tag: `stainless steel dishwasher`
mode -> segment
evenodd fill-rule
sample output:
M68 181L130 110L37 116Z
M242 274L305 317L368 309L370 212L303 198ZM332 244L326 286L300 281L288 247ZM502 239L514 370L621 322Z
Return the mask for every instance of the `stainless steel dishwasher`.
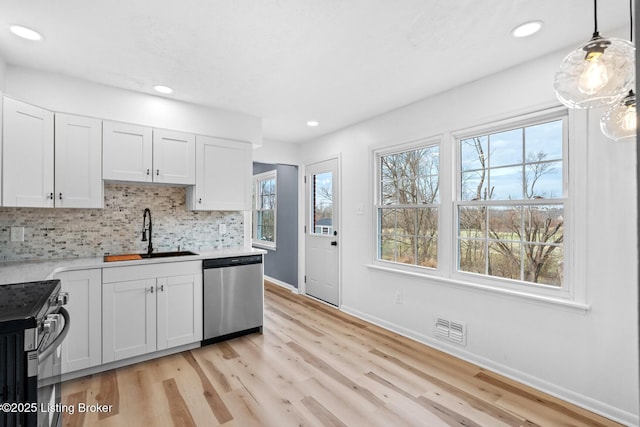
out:
M203 260L203 338L202 345L220 341L253 332L262 332L263 320L264 292L262 254L236 257Z

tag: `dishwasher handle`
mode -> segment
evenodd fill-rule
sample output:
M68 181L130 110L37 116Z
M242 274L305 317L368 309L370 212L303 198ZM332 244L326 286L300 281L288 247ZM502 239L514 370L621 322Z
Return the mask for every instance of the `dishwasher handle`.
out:
M207 259L203 260L203 269L221 268L228 267L245 265L258 264L262 264L262 255L251 255L249 256L244 256L221 258L211 259Z

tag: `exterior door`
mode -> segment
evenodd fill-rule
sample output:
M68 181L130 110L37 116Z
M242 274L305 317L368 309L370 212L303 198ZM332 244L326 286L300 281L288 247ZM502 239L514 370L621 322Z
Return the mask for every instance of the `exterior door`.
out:
M339 305L339 236L339 178L338 159L332 159L306 166L306 195L305 274L306 294L337 306Z

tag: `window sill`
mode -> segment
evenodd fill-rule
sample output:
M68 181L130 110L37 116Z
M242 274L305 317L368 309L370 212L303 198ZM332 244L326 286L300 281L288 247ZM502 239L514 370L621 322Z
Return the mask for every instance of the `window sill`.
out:
M263 244L256 242L252 242L252 247L254 247L258 248L272 251L276 251L276 248L278 248L274 245Z
M587 304L574 301L567 299L548 296L519 291L459 280L409 271L372 264L366 264L366 267L370 269L408 276L423 279L427 279L433 282L444 285L455 286L464 289L472 289L497 294L507 295L519 298L536 301L541 303L557 305L585 313L589 311L591 307Z

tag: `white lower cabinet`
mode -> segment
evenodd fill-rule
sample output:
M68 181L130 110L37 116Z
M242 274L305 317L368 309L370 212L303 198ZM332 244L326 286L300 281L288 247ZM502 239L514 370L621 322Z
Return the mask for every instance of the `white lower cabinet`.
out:
M68 303L65 307L69 313L70 321L70 328L67 336L62 344L62 374L101 365L101 346L101 269L84 270L60 272L55 275L55 279L60 279L62 291L69 293Z
M191 343L202 340L202 261L182 262L108 268L103 269L102 298L103 302L102 323L102 362L107 363Z

